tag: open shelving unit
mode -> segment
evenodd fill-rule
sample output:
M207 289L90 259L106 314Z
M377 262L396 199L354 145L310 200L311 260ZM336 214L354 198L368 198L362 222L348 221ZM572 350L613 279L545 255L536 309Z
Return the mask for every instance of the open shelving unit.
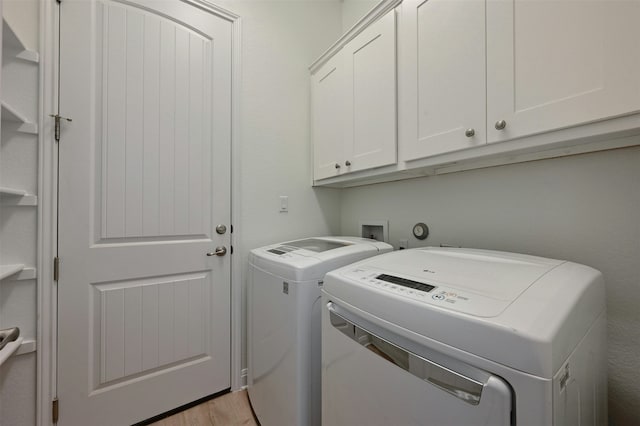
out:
M34 29L29 26L34 17L21 14L30 13L28 8L22 8L18 2L12 2L11 14L5 2L0 2L0 49L0 78L3 91L0 95L0 118L2 138L0 149L12 152L3 162L3 181L0 185L0 205L3 220L0 235L3 251L0 258L6 264L0 264L0 282L1 302L13 307L3 314L3 326L16 326L28 331L26 335L6 344L0 351L0 366L17 355L31 354L28 362L10 363L6 366L15 370L15 374L20 376L34 368L36 345L35 314L30 318L33 309L19 297L13 297L14 293L29 294L30 289L23 293L25 286L35 286L38 275L32 259L24 259L15 252L17 245L29 252L32 238L35 244L36 221L30 222L22 219L34 217L32 208L38 208L38 197L31 179L25 177L35 164L31 147L25 147L21 144L38 144L39 124L39 115L32 113L38 108L31 108L32 99L37 99L37 84L33 71L39 67L40 55L27 41ZM3 396L0 424L3 424L15 398L5 389L1 389ZM19 383L19 394L35 395L34 384ZM4 227L24 226L24 232L13 232L18 229ZM14 317L12 313L16 308L22 313ZM19 217L18 222L12 222L12 217ZM24 166L29 168L25 174ZM32 171L37 174L37 168Z

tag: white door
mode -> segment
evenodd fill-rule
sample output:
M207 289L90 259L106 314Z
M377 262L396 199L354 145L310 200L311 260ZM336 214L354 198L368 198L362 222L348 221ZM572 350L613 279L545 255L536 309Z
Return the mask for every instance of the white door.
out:
M342 101L344 97L344 70L342 58L342 54L339 52L320 68L311 78L312 104L312 134L314 153L314 179L321 179L339 175L341 171L345 169L342 163L344 140L344 105Z
M640 2L611 0L578 1L570 0L536 1L530 0L487 0L487 80L488 142L494 142L571 126L640 111L640 50L637 43L640 38Z
M219 17L203 3L137 0L86 0L61 2L60 112L74 121L64 125L59 148L59 256L61 260L58 294L58 392L61 425L122 425L134 423L230 387L230 257L208 255L216 246L230 248L230 234L216 234L215 224L230 225L231 22Z
M402 34L401 69L404 74L401 96L400 115L403 137L402 159L406 161L480 145L486 144L485 63L485 0L408 0L402 3Z
M344 46L343 50L347 80L344 99L347 116L345 122L345 150L343 167L348 171L357 171L396 163L397 154L396 143L397 138L396 117L396 36L395 11L391 10Z

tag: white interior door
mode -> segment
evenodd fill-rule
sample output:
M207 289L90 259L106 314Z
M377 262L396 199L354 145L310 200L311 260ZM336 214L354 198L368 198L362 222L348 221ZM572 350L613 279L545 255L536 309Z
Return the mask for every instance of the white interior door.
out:
M61 3L60 113L74 119L64 126L60 143L59 216L59 255L61 262L58 286L58 395L60 403L60 425L122 425L134 423L230 387L230 256L206 256L218 246L229 248L230 234L216 234L215 224L230 224L231 24L201 3L195 6L185 1L111 0L74 0Z

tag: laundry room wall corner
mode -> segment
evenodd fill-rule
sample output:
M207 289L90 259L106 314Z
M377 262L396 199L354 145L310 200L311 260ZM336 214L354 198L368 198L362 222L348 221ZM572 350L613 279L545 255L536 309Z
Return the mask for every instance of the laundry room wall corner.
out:
M311 189L311 176L309 130L309 90L308 65L341 35L341 8L339 2L265 1L228 1L217 3L241 16L242 24L241 60L242 64L239 99L240 107L239 117L240 125L239 145L236 151L234 195L235 220L234 227L237 260L234 264L234 283L241 283L241 319L246 318L246 270L249 250L274 242L314 235L335 235L340 229L340 189ZM246 368L246 323L242 323L242 368ZM288 212L280 212L280 196L288 196ZM233 370L232 375L240 373Z

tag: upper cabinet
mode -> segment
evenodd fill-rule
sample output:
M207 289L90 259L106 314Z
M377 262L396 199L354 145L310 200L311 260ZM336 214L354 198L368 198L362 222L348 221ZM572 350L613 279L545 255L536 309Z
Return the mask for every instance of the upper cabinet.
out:
M340 50L322 65L314 69L311 80L312 100L312 136L314 148L314 176L315 180L396 163L397 140L396 80L396 25L395 12L391 10L342 46Z
M577 125L640 111L640 50L637 45L640 38L640 3L635 1L600 0L590 1L562 0L544 1L524 0L487 0L487 104L488 142L495 142Z
M405 0L402 5L401 37L402 43L401 56L401 122L402 156L404 160L411 160L479 145L486 143L486 105L485 101L486 81L485 40L485 2L481 0Z
M396 136L397 132L396 119L396 59L395 14L392 10L357 36L343 48L344 67L347 80L344 100L346 109L345 114L345 142L344 157L347 170L352 172L396 163Z
M312 108L312 130L314 161L314 179L320 179L338 175L342 164L342 149L344 141L343 123L344 119L344 103L343 99L344 69L341 55L337 55L329 59L311 78Z
M550 1L517 0L406 0L402 4L401 41L403 55L400 62L401 82L401 160L410 161L494 142L506 141L640 111L640 50L636 46L640 36L640 9L637 2L556 0Z
M384 0L312 66L315 179L317 185L349 186L601 150L638 144L638 139L627 137L640 134L640 27L640 2L613 0Z

